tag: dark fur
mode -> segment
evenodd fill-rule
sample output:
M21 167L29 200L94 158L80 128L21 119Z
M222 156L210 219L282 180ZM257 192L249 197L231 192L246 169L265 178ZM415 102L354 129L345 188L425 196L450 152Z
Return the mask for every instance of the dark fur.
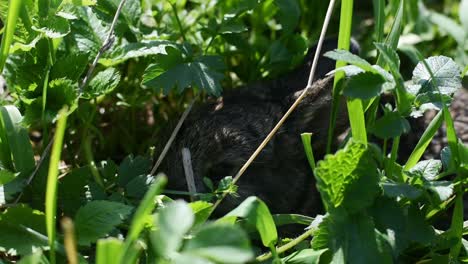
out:
M225 94L222 100L198 106L194 108L185 122L166 159L162 171L166 172L169 178L169 189L187 191L181 155L181 148L188 148L191 152L197 192L206 192L202 177L210 177L215 184L226 175L234 176L306 86L315 48L307 54L303 64L294 71L278 79L256 83ZM331 104L332 77L324 78L326 73L333 69L335 62L321 57L316 79L325 78L315 82L312 89L308 91L307 95L283 126L241 178L238 184L238 197L227 197L218 210L218 214L222 214L235 207L248 196L255 195L265 201L273 213L299 213L313 215L319 212L321 208L320 198L315 186L315 180L306 159L300 136L301 132L313 132L312 143L317 158L323 155L326 143ZM347 124L344 106L337 120L338 132L343 131ZM324 52L336 48L336 40L327 40L324 45ZM355 44L353 50L358 51Z

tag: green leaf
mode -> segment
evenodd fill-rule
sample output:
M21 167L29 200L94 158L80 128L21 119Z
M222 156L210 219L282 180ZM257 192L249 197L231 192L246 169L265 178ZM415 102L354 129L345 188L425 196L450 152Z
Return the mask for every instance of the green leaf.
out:
M441 202L447 201L454 193L454 185L452 182L446 181L432 181L434 182L429 182L424 184L425 189L426 188L436 195L437 199Z
M328 211L338 207L343 206L352 211L356 211L365 207L373 203L375 195L379 192L377 166L371 155L371 151L364 144L351 140L344 149L340 150L335 155L327 155L324 160L319 162L314 172L317 182L317 186Z
M379 247L377 241L378 239L374 224L373 218L365 214L359 214L347 215L342 213L328 215L319 226L312 241L313 248L317 250L328 248L333 254L331 263L393 263L390 250L385 247Z
M205 201L196 201L189 204L191 208L195 215L195 219L194 226L200 225L200 224L204 223L208 219L212 212L213 204Z
M120 81L121 77L120 72L114 68L108 68L103 71L98 72L91 80L89 84L84 89L83 97L88 99L95 98L99 96L107 94L113 91L118 85Z
M194 213L186 202L182 201L176 201L171 203L166 207L160 210L157 216L156 224L158 228L158 230L154 232L150 236L155 253L162 258L172 258L176 255L182 244L185 235L191 228L194 222Z
M247 236L241 228L235 225L216 223L210 223L200 228L200 230L194 234L194 238L187 241L182 252L185 254L195 255L219 263L244 263L252 260L254 255L250 248L250 244Z
M189 87L194 87L205 91L214 96L219 96L222 89L220 82L224 77L224 74L220 73L216 65L211 64L204 60L204 56L196 58L193 62L182 63L168 69L164 69L164 66L160 64L151 64L145 71L143 79L144 84L157 90L158 91L163 91L166 95L171 89L176 88L179 93Z
M49 38L61 38L65 36L69 33L70 33L70 25L67 19L64 18L59 16L54 15L50 15L40 20L40 25L42 25L38 27L36 26L31 27L36 31L42 33Z
M367 72L371 72L376 73L376 71L372 66L370 63L356 55L346 50L335 50L333 51L329 51L324 54L324 56L338 61L343 61L352 65L354 65L362 69Z
M442 162L439 160L429 159L431 160L424 160L419 162L413 167L408 171L412 176L424 177L426 180L431 181L435 180L437 175L438 175L442 167Z
M256 197L252 196L243 201L242 203L226 215L225 217L235 216L238 217L246 218L249 224L255 227L259 233L263 244L266 247L274 246L276 244L278 237L276 227L274 221L270 212L267 206L263 201Z
M88 53L90 57L95 56L100 48L103 44L106 37L108 33L107 27L103 25L103 22L97 18L96 14L89 7L84 9L78 9L78 15L80 18L80 20L74 21L71 25L71 33L69 37L74 41L79 51L83 53Z
M15 173L12 172L8 170L2 169L4 170L0 170L0 186L5 184L11 181L16 177ZM1 198L0 200L1 201ZM0 203L1 205L1 202Z
M88 55L81 53L72 53L64 56L58 59L52 67L51 69L49 78L52 80L56 79L65 78L73 81L77 81L81 75L82 75L88 64Z
M134 158L131 154L124 159L124 160L119 166L117 182L120 186L125 187L130 181L138 176L142 175L146 175L150 171L151 167L151 160L147 158L142 156L138 156Z
M377 229L384 234L386 234L389 240L395 254L398 255L406 249L412 244L416 243L423 246L427 245L428 246L435 237L435 233L433 227L429 225L425 219L424 215L417 206L407 207L401 207L394 199L382 198L377 200L371 210L372 215Z
M75 168L59 181L57 205L63 211L65 215L70 216L74 216L78 210L86 200L87 185L91 178L91 170L90 166L83 166L85 167ZM93 197L89 197L87 198L93 199Z
M286 264L313 264L326 263L330 261L331 259L330 255L330 251L327 249L316 250L312 249L304 249L295 252L288 256L284 258L282 258L282 262Z
M384 85L386 81L380 74L371 72L364 72L351 77L347 82L343 90L343 95L353 98L365 99L369 99L377 96L381 94L384 90Z
M0 228L3 232L0 232L0 251L7 252L12 255L24 255L32 253L37 250L42 249L47 249L48 243L46 238L42 239L29 231L28 229L34 232L42 234L46 233L44 213L32 209L25 205L18 205L20 206L8 208L5 212L0 215Z
M26 177L34 169L35 165L34 156L31 143L30 143L27 129L22 124L23 118L18 109L14 106L2 106L0 109L0 161L3 166L11 171L20 172L22 177Z
M375 121L374 126L370 130L373 134L382 139L386 139L393 138L397 137L409 132L411 127L408 121L397 112L386 112L384 116Z
M425 60L434 75L434 80L432 80L430 73L421 61L416 67L413 72L413 77L412 79L413 83L420 85L421 89L417 92L418 94L426 92L437 93L439 90L441 94L446 95L451 95L461 87L460 67L450 58L443 56L434 56L436 57L431 57ZM435 88L433 82L437 83Z
M423 191L419 189L414 186L404 183L391 183L387 182L381 184L385 196L392 198L405 198L410 200L414 200L420 198L423 193Z
M77 243L80 245L89 245L107 234L118 225L122 223L131 212L133 208L124 204L108 201L91 201L79 209L74 219L77 233Z
M279 21L282 27L282 29L286 32L283 34L287 34L293 32L299 21L301 14L301 10L299 4L297 0L274 0L275 3L279 9L278 16Z
M113 66L121 63L127 60L141 57L152 56L160 54L167 54L166 49L168 47L178 49L178 46L172 42L166 41L148 41L150 42L134 43L129 43L116 47L112 53L104 58L100 59L99 63L105 66Z

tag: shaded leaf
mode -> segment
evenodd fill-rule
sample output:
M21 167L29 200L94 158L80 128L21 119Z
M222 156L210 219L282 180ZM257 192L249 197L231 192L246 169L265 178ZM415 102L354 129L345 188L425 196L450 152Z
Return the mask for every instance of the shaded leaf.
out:
M107 234L118 225L122 223L125 218L130 214L133 208L129 206L120 203L108 201L92 201L79 209L74 219L77 233L77 243L80 245L89 245Z

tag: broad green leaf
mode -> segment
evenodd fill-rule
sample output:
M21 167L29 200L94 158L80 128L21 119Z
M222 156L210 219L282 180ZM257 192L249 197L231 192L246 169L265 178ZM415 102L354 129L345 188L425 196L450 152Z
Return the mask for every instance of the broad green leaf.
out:
M194 226L196 226L203 223L208 219L212 212L213 204L205 201L196 201L189 204L191 208L195 215L195 219Z
M113 91L118 85L120 81L121 76L118 70L114 68L108 68L103 71L98 72L91 80L87 86L85 87L83 97L88 98L95 98L99 96L107 94Z
M91 201L79 209L74 219L77 233L77 241L79 245L89 245L107 234L124 221L132 211L132 207L120 203L108 201Z
M125 187L130 181L138 176L148 174L151 168L151 160L147 158L142 156L138 156L134 158L131 154L124 159L124 160L119 166L117 182L120 186Z
M36 31L45 34L46 37L51 38L61 38L65 36L69 33L70 33L70 25L67 19L64 18L59 16L53 15L52 15L40 20L40 25L42 25L38 27L36 26L31 27Z
M350 52L345 50L336 50L332 51L329 51L324 54L324 56L338 61L338 60L357 66L367 72L371 72L375 73L376 71L369 62Z
M390 250L385 247L379 247L377 242L378 240L374 224L373 218L363 213L359 214L349 215L343 214L341 210L341 213L328 215L320 225L313 238L312 245L315 250L322 250L328 248L332 254L332 261L329 263L393 263Z
M106 58L102 58L99 62L105 66L113 66L120 63L124 62L129 59L132 59L141 57L152 56L160 54L166 54L166 48L168 47L179 48L173 42L165 41L149 41L151 42L134 43L128 43L121 46L116 47Z
M74 21L71 25L71 32L69 36L73 40L80 51L84 53L88 53L90 57L95 56L102 45L108 33L108 28L104 26L102 21L98 19L95 13L89 7L84 9L79 9L78 14L81 20Z
M96 264L98 264L119 263L120 261L119 256L123 247L123 241L115 238L109 238L107 239L100 239L97 241L96 254Z
M397 197L413 200L418 199L423 193L423 191L414 186L404 183L383 183L381 184L385 196L393 198L399 198Z
M384 90L384 85L386 81L381 75L376 73L370 72L364 72L351 77L347 82L343 90L343 95L353 98L365 99L369 99L377 96L381 94Z
M393 138L400 136L410 131L410 125L408 121L397 112L386 112L384 116L375 121L374 125L370 130L373 134L382 139L386 139Z
M312 249L303 249L289 255L289 256L282 258L282 262L286 264L313 264L326 263L330 261L331 260L330 251L327 249L316 250Z
M274 0L275 3L279 9L278 16L278 18L283 30L285 31L285 34L293 32L295 28L299 21L299 19L301 15L301 10L299 4L297 0Z
M219 70L203 61L203 58L197 58L195 61L186 63L179 64L167 70L162 69L160 65L156 64L150 65L145 71L143 83L148 86L158 91L163 91L166 95L172 89L176 89L180 93L187 88L194 87L205 91L212 95L219 96L222 89L220 82L224 77L224 74L220 73Z
M421 61L413 71L413 83L421 85L421 89L417 92L420 93L427 92L438 93L439 90L441 94L447 95L451 95L461 87L460 67L450 58L443 56L437 56L426 59L426 62L429 66L431 70L434 75L435 80L432 80L430 73ZM437 86L435 88L432 82L435 82Z
M148 175L139 175L131 179L125 187L125 191L126 196L136 198L141 200L148 189L154 181L154 176Z
M52 67L50 73L50 77L49 75L50 80L65 78L73 81L77 81L83 73L86 68L88 64L88 55L81 53L72 53L64 56L58 59Z
M424 184L425 188L426 188L431 191L436 195L438 200L442 202L448 200L454 193L454 185L452 182L446 181L433 181Z
M239 217L246 218L248 223L255 227L259 233L263 244L266 247L274 246L276 244L278 237L275 224L271 214L268 208L265 203L256 197L252 196L243 201L242 203L226 215L226 217L234 216Z
M406 249L412 244L429 245L434 238L435 233L433 227L426 222L424 215L416 206L402 208L395 200L386 198L376 199L376 202L372 208L371 213L375 222L375 226L382 234L386 234L393 249L394 253L398 255Z
M439 160L429 159L431 160L424 160L419 162L413 167L408 171L410 175L415 176L424 177L426 180L431 181L435 180L437 175L438 175L442 167L442 162Z
M58 193L57 206L63 211L65 215L70 216L74 216L79 208L81 207L84 201L86 201L86 190L91 187L87 185L92 177L90 166L84 166L79 168L75 168L59 181ZM93 195L89 193L88 199L93 199Z
M193 234L193 238L187 241L182 252L188 254L199 256L215 262L224 263L244 263L252 260L254 255L250 248L250 244L247 236L241 228L235 225L216 223L212 223L201 227L199 231Z
M14 106L2 106L0 109L0 163L11 171L20 172L22 177L28 176L28 173L31 173L35 166L34 156L31 143L30 143L27 129L22 125L23 118L18 109Z
M194 213L186 202L182 201L176 201L171 203L166 207L162 209L158 212L156 223L158 230L154 232L150 236L155 253L162 258L172 258L176 255L182 244L185 235L191 228L194 222Z
M3 232L0 232L0 251L7 252L12 255L24 255L32 253L41 249L47 249L48 245L47 238L42 234L46 233L44 213L32 209L25 205L18 205L20 206L10 208L0 215L0 228ZM42 238L39 236L33 234L36 233L41 234Z
M378 184L378 180L377 167L371 155L371 153L364 144L351 140L344 149L340 150L335 155L327 155L324 160L319 162L314 172L317 182L317 186L328 211L338 207L343 206L352 211L361 209L373 203L374 197L379 191Z
M0 170L0 185L3 185L11 181L16 177L15 173L12 172L8 170L4 169Z

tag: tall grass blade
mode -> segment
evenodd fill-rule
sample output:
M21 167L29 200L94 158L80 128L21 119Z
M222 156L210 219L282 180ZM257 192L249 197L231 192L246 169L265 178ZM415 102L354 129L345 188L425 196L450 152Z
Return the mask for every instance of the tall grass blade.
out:
M343 0L341 4L340 25L338 41L338 49L349 50L350 46L352 21L353 15L353 0ZM348 103L348 109L350 121L353 137L358 140L367 143L367 138L364 117L364 113L361 100L350 100ZM340 92L339 87L345 76L344 72L339 71L335 75L333 90L333 95L332 108L329 126L327 142L326 153L330 153L334 136L334 132L340 97ZM336 61L336 69L347 65L342 61Z
M373 0L374 13L375 21L375 36L376 42L382 42L384 34L385 14L385 0Z
M312 147L311 143L311 139L312 133L304 133L300 135L302 136L301 137L305 152L310 166L313 172L315 169L315 161Z
M17 19L21 9L22 0L10 0L8 6L8 12L5 27L4 33L2 37L2 41L0 47L0 74L2 73L7 58L9 53L10 46L12 42L14 33L16 28Z
M45 208L46 226L50 249L50 262L54 264L56 263L55 252L56 226L55 219L56 219L57 193L57 188L59 169L59 165L63 144L63 140L65 132L67 117L67 109L63 108L59 113L59 117L55 134L50 160L48 173L45 202L46 200Z
M97 241L96 256L96 264L102 264L117 263L121 262L119 257L122 251L123 243L121 240L114 238L110 238L106 239L101 239Z
M126 258L127 254L132 256L127 252L135 249L132 246L135 241L138 237L141 232L144 228L146 219L145 216L149 214L154 210L155 206L155 199L156 195L160 194L167 182L166 176L160 173L156 178L155 182L151 186L145 195L135 213L128 233L119 258L123 261L120 263L125 263Z
M417 163L421 158L438 130L441 126L443 122L443 118L442 111L439 111L437 115L433 119L428 126L419 140L416 146L413 150L404 167L405 171L410 169L417 164Z

